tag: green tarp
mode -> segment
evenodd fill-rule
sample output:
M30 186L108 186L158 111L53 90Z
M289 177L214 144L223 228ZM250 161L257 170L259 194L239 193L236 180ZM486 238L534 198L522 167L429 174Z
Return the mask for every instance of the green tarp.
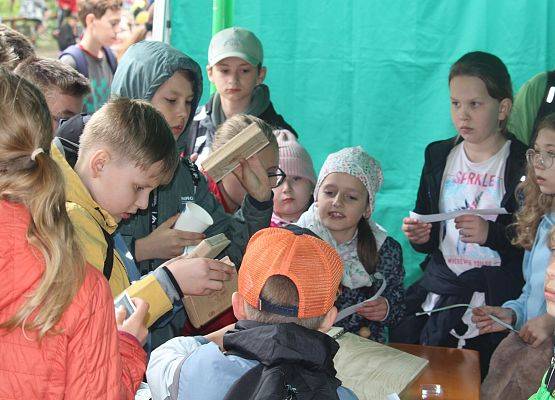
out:
M422 165L424 148L429 142L451 136L455 133L450 121L447 76L450 64L466 52L473 50L489 51L501 57L509 68L515 89L535 73L554 67L555 11L553 0L335 0L235 0L234 24L255 31L263 43L268 74L266 79L274 106L300 134L300 141L310 152L318 169L328 153L346 146L360 145L381 161L386 181L378 197L374 219L385 227L403 245L408 284L419 276L418 264L422 257L411 249L400 230L401 220L413 207ZM172 0L172 44L205 66L211 32L212 0ZM205 100L210 86L205 82Z

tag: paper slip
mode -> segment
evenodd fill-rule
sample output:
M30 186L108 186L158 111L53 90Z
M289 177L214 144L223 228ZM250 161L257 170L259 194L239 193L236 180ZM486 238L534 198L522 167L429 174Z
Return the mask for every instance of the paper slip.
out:
M429 223L443 221L456 218L456 217L464 215L478 215L482 216L495 215L508 214L505 208L494 208L492 209L473 209L459 210L446 213L423 215L418 214L411 211L409 214L409 217L417 220L424 223Z
M379 297L380 297L386 287L386 283L385 279L384 279L378 291L372 297L357 304L348 307L344 309L339 312L334 323L336 323L349 316L356 312L357 309L365 303L368 302L375 300Z
M400 400L400 399L397 393L394 393L387 395L387 400Z

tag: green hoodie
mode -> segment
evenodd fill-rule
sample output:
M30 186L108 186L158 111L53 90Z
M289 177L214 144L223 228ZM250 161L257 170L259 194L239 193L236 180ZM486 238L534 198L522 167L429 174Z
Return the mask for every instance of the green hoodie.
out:
M239 212L232 216L227 214L209 190L205 177L199 174L196 188L194 182L194 167L187 157L183 157L173 179L169 184L158 188L158 225L182 210L186 202L192 201L203 207L212 217L215 223L204 233L209 237L223 232L232 242L225 252L238 266L250 236L261 229L269 226L273 208L271 201L261 203L247 195ZM179 51L163 43L151 41L144 41L131 46L125 53L118 66L111 88L112 94L131 98L151 100L157 89L178 70L190 70L195 78L193 86L195 96L190 110L195 110L202 94L202 76L200 68L196 62ZM120 230L129 247L133 250L133 241L147 236L151 231L150 219L152 206L140 213L122 224ZM143 275L166 260L153 260L152 265L148 261L139 263L139 269ZM181 134L177 143L178 150L182 153L185 141L185 134ZM192 112L183 132L185 132L194 116Z

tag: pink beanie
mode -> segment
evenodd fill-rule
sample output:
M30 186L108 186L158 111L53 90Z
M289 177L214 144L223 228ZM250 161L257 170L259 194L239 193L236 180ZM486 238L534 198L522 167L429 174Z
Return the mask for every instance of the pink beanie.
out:
M289 130L275 130L274 133L277 139L279 148L280 168L284 171L287 176L298 176L308 179L314 186L316 183L316 177L311 157L308 153L298 142L294 135Z

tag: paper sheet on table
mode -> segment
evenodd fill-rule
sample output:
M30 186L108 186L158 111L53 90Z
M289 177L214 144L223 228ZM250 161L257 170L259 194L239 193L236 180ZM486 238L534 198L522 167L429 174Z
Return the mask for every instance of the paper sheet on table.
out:
M433 214L427 215L421 215L412 211L409 213L409 217L417 220L424 223L429 223L443 221L456 218L456 217L464 215L478 215L482 216L508 214L507 210L504 208L495 208L491 209L471 209L459 210L446 213Z

